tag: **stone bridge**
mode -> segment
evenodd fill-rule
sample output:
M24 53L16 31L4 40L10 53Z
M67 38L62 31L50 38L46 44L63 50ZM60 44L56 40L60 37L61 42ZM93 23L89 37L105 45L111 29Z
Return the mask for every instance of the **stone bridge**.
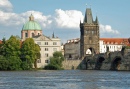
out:
M80 64L83 70L84 69L88 69L103 70L101 69L108 70L130 70L130 49L125 49L125 47L123 47L121 51L111 52L110 53L108 49L106 53L96 54L92 53L91 55L86 55L83 60L81 64Z

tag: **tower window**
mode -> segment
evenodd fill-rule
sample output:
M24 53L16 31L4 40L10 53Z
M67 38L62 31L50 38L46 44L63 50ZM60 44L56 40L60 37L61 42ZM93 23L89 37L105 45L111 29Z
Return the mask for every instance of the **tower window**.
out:
M28 37L28 33L25 33L25 37Z
M89 37L89 40L92 40L92 37Z

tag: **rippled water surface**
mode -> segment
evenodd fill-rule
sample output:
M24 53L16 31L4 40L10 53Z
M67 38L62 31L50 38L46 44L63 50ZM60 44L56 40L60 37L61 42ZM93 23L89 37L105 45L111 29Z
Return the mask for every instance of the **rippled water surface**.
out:
M105 71L87 70L67 70L53 71L47 70L49 71L43 70L39 71L0 71L0 89L130 89L130 71Z

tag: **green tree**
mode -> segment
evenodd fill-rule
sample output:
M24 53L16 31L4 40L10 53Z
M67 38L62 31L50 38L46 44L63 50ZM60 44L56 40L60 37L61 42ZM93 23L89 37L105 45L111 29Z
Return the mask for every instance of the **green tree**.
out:
M50 57L50 64L46 66L45 65L45 69L48 69L57 70L61 69L62 65L62 63L64 60L64 58L61 52L57 51L53 53L53 57Z
M50 63L54 65L59 65L57 66L62 67L62 62L64 59L64 58L61 52L57 51L53 53L53 57L50 58Z
M2 56L6 58L3 60L1 60L1 64L2 63L1 65L5 65L5 66L3 66L4 71L5 69L10 70L19 70L20 68L21 63L20 56L20 52L21 54L20 49L20 40L16 39L16 37L15 36L12 36L6 41L3 40L2 44L3 43L2 47L1 51L2 49L1 53L2 51ZM6 65L5 64L8 64L8 68Z
M8 70L9 62L10 61L6 60L6 58L4 56L0 55L0 70Z
M9 58L8 63L9 61L8 70L21 70L21 61L22 63L21 59L16 56L9 56L11 57L7 57Z
M6 52L5 54L5 45L6 39L4 38L3 37L2 42L0 45L0 55L1 55L5 56Z
M22 57L22 60L24 63L27 63L28 65L27 67L30 69L32 68L33 63L35 63L36 59L39 57L37 56L40 51L39 50L38 46L37 47L34 41L32 38L28 38L23 43L21 48L21 57ZM38 50L39 52L37 52ZM37 54L37 55L36 55Z
M40 50L41 50L38 44L35 44L35 56L34 67L37 68L37 59L40 59L41 55L40 54Z
M15 36L11 36L9 39L9 40L6 41L4 46L3 46L5 50L5 56L7 57L14 56L18 58L19 58L21 53L20 50L20 40L16 39L16 37Z

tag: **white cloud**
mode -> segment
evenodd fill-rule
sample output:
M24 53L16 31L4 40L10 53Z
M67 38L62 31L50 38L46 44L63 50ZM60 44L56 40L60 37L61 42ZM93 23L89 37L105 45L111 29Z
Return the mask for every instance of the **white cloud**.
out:
M22 18L23 16L25 18L25 22L28 21L29 16L32 14L33 14L35 21L38 21L36 22L40 23L40 25L44 28L51 24L52 22L51 15L46 16L42 14L44 13L37 11L27 11L27 12L20 14Z
M9 0L0 0L0 9L3 11L12 11L13 6L12 5Z
M112 29L113 28L109 25L104 25L100 24L100 30L101 34L107 33L108 34L113 34L117 35L120 34L119 31Z
M0 11L0 20L1 18L0 24L7 26L15 26L22 25L26 22L27 22L30 15L33 14L34 17L37 22L39 22L43 29L44 28L53 26L54 27L55 25L55 28L74 28L79 29L79 26L80 20L83 20L83 16L81 12L80 11L72 10L68 10L64 11L60 9L56 9L55 11L55 15L53 17L50 15L43 15L43 13L38 11L29 11L19 14L11 12L8 12Z
M13 7L10 1L8 0L0 0L0 25L4 26L8 26L9 28L9 26L14 27L12 26L16 27L17 25L17 27L24 24L26 22L27 22L30 15L33 14L35 18L35 20L39 22L43 28L46 27L52 23L52 20L50 18L52 17L50 15L46 16L42 14L44 13L37 11L30 11L24 12L20 14L15 13L11 12L13 11Z
M0 24L7 26L17 25L21 25L19 24L23 23L23 18L19 16L19 14L8 12L6 12L0 11L0 21L1 19Z
M56 13L55 20L57 26L61 28L79 28L80 19L81 20L83 20L83 16L81 11L73 10L67 10L65 11L60 9L56 9L55 12Z
M19 14L14 13L12 12L8 12L0 11L0 20L1 18L0 24L6 26L15 26L22 25L29 20L29 16L32 14L33 14L36 21L40 23L43 28L49 26L47 25L51 24L52 20L50 20L50 16L51 18L50 14L49 16L44 16L43 13L36 11L29 11Z

